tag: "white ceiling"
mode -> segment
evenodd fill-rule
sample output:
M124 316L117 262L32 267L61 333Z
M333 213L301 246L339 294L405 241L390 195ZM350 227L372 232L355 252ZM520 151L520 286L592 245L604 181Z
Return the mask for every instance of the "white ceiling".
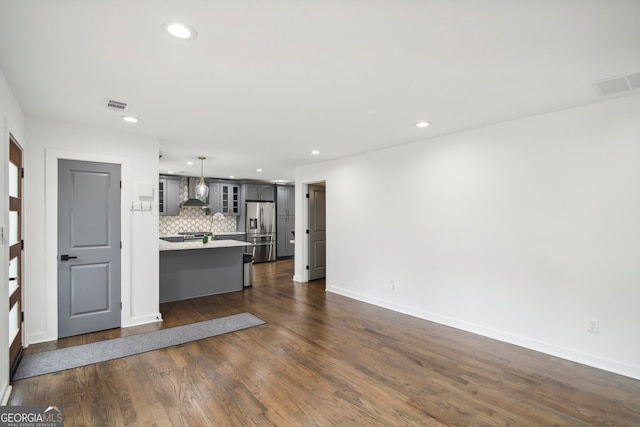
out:
M600 101L592 83L603 78L640 71L640 0L199 0L165 1L157 0L0 0L0 66L26 116L47 118L124 131L159 138L161 150L160 173L171 169L199 176L198 155L204 155L206 176L292 180L295 166L356 154L489 124ZM199 37L191 42L174 39L162 30L163 22L180 20L197 29ZM129 113L142 119L138 124L127 124L103 106L107 97L130 103ZM421 119L433 124L422 130L414 126ZM316 157L309 153L315 148L322 152Z

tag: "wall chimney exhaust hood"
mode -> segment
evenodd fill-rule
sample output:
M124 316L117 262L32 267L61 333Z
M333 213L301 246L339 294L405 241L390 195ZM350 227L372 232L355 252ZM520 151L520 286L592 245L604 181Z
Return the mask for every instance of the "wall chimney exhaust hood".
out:
M199 208L203 209L205 208L209 208L209 205L205 202L201 200L196 197L196 187L201 179L197 178L189 177L188 180L188 193L189 199L182 204L180 208Z

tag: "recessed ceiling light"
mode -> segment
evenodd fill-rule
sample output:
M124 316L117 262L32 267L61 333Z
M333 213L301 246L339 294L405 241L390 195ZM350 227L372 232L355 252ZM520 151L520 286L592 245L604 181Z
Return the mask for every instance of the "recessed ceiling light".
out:
M192 161L187 161L186 164L188 165L192 165L195 163Z
M169 170L168 172L167 170L167 173L172 174L175 172L173 170Z
M196 38L198 34L193 28L185 24L174 22L166 23L165 22L164 26L167 32L173 36L182 40L192 40Z
M320 154L320 151L318 150L315 150L311 151L311 153L312 155L316 155Z
M236 177L232 175L229 176L230 179L234 179Z
M421 128L429 127L430 123L425 121L421 121L416 123L416 127Z
M261 172L264 171L260 168L256 169L257 172Z
M138 118L131 116L123 116L122 119L127 122L132 123L136 123L140 121Z

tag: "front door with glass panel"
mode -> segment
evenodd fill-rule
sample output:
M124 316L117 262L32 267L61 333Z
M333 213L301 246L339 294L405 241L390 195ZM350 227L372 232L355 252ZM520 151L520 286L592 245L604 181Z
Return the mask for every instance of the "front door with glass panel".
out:
M10 371L12 376L15 371L22 353L23 344L22 335L22 255L23 251L22 228L22 179L23 175L22 162L22 151L16 140L11 135L10 140L9 183L9 206L10 210L9 217L9 243L10 247L9 254L9 317L8 321L9 329Z

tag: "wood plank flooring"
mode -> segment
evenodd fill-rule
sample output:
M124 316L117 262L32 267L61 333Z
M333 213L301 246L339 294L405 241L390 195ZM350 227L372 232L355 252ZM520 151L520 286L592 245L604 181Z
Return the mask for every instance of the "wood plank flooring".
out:
M254 265L254 286L240 292L162 304L163 323L106 331L30 346L28 353L107 339L249 311L268 324L225 335L108 362L15 382L9 405L64 405L66 426L275 426L640 426L640 381L598 370L366 304L324 291L324 282L292 283L293 263L289 260Z

